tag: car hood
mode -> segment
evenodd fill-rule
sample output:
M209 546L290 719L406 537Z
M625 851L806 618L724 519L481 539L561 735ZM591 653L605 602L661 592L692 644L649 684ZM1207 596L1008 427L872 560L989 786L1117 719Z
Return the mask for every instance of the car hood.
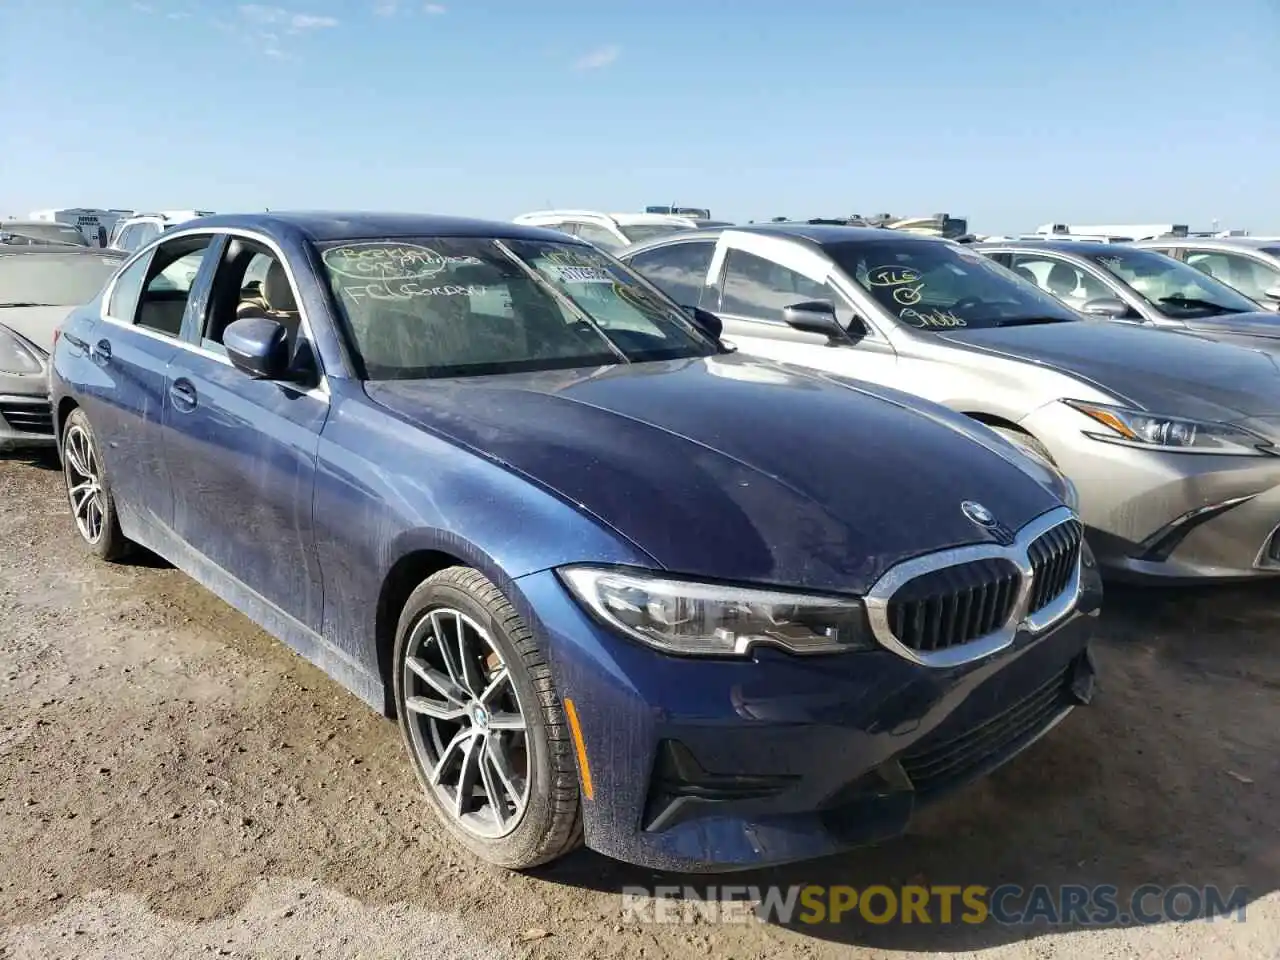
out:
M974 350L994 352L1044 365L1085 378L1110 393L1157 413L1190 418L1233 421L1248 416L1280 413L1280 369L1268 354L1186 333L1162 331L1108 321L1082 321L969 330L936 335L952 344Z
M0 308L0 325L5 326L20 334L47 354L52 352L54 343L54 335L57 328L76 307L70 306L56 307L16 307Z
M961 512L962 500L985 503L1005 526L1017 528L1061 503L1014 461L947 424L926 402L918 412L889 390L884 397L836 379L730 353L709 358L481 378L368 383L368 396L420 427L460 443L541 485L625 536L667 569L689 575L840 591L863 591L889 566L910 556L990 538Z
M1230 335L1268 340L1280 340L1280 313L1264 311L1196 318L1185 321L1187 328L1195 333L1210 337L1217 335ZM1274 348L1276 344L1265 345Z

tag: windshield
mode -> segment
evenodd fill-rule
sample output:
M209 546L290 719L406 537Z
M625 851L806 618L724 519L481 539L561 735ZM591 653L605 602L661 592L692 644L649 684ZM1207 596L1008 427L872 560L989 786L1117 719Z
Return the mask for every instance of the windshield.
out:
M677 308L627 268L593 247L569 242L427 237L336 242L319 246L330 286L370 379L408 379L486 375L706 356L722 350Z
M122 262L121 258L73 253L29 252L0 257L0 304L28 304L58 306L75 306L93 300Z
M14 238L31 240L47 242L72 244L78 246L88 246L88 242L80 230L73 226L52 222L46 223L13 223L0 225L0 233Z
M1271 256L1280 257L1280 247L1266 247L1262 248L1262 252Z
M633 244L642 242L656 237L665 236L672 233L690 230L692 227L682 224L644 224L640 225L620 225L619 229L628 240Z
M893 240L824 244L824 251L892 316L907 326L936 332L1008 326L1033 323L1074 321L1080 318L1056 300L981 255L951 242L902 238Z
M1191 266L1156 252L1133 248L1117 248L1090 257L1165 315L1179 319L1258 311L1260 306L1240 293Z

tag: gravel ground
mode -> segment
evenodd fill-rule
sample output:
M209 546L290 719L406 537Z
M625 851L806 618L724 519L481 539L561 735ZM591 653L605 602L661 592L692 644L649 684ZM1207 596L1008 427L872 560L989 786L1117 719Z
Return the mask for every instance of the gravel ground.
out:
M1246 886L1252 891L1245 920L1080 929L842 923L815 928L752 924L655 925L623 918L619 889L664 879L584 852L535 875L512 875L481 865L446 841L417 792L395 729L225 605L164 563L106 566L82 555L66 511L58 474L44 464L0 460L0 958L354 957L529 958L846 957L1121 958L1280 957L1280 584L1177 592L1111 591L1097 650L1102 676L1099 698L1010 765L919 819L909 837L871 850L731 881L737 883L979 883Z

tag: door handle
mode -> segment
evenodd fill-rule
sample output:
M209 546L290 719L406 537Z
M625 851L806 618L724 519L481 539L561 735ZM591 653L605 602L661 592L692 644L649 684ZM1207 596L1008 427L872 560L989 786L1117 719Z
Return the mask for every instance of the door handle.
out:
M112 350L110 342L104 338L91 345L89 349L90 357L94 360L101 363L106 363L110 361L112 354Z
M175 408L184 412L193 410L197 404L197 395L193 384L185 378L179 378L170 385L169 391L171 399Z

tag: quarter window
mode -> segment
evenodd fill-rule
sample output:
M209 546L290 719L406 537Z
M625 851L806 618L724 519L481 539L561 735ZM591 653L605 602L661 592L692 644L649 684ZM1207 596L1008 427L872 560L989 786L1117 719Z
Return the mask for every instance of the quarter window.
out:
M720 309L727 314L782 323L784 307L803 301L825 300L833 303L841 323L846 326L851 322L853 312L845 300L829 284L821 283L763 257L737 249L729 249L723 282Z
M124 323L132 323L142 287L147 275L150 257L145 256L136 261L119 275L113 288L107 307L107 316Z
M629 260L630 265L637 270L680 305L694 307L698 306L715 249L714 240L671 244L637 254Z

